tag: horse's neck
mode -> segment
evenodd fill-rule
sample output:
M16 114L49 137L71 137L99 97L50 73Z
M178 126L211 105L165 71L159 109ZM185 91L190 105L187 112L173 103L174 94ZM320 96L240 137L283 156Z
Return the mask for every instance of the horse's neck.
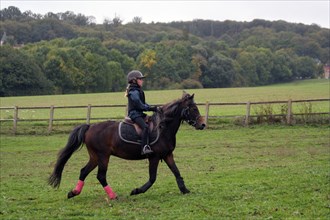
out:
M164 128L164 129L163 133L168 136L175 136L178 131L179 128L181 124L181 115L174 115L176 116L171 119L171 120L167 122ZM180 112L181 114L181 111Z

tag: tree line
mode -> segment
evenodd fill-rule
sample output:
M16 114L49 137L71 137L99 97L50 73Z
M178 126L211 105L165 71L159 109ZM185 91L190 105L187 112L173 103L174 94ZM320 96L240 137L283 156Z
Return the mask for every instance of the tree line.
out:
M94 17L68 12L54 14L50 12L44 15L35 14L30 11L23 12L12 6L1 10L0 33L5 33L0 53L0 96L80 93L122 91L126 88L126 74L133 69L140 69L148 78L145 84L146 89L210 88L254 86L293 81L291 80L319 77L323 72L323 66L330 61L329 48L330 33L328 29L313 25L294 24L283 21L269 21L257 19L251 22L196 20L187 22L154 23L144 24L141 17L136 17L125 25L119 17L104 20L103 24L94 24Z

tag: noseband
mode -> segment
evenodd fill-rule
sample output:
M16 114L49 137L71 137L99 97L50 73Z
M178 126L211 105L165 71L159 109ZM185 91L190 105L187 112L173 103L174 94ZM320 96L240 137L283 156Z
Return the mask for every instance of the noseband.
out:
M198 116L194 119L192 119L190 118L189 107L187 107L183 109L181 113L181 115L182 119L188 123L190 125L194 127L196 126L198 120L201 116L200 115Z

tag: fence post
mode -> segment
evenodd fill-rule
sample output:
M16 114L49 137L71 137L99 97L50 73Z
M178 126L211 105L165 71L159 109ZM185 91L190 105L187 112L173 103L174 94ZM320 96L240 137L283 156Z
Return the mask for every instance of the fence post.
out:
M14 110L13 121L13 134L16 134L17 130L17 126L18 116L18 106L14 106Z
M49 120L48 133L51 133L53 125L54 113L54 107L52 104L50 107L50 116Z
M91 110L91 104L88 104L87 110L87 114L86 123L89 124L90 124Z
M292 123L292 101L290 98L288 101L287 119L287 124L291 125Z
M206 127L208 125L209 111L209 101L207 101L205 105L205 121Z
M245 122L245 126L248 126L249 125L250 113L250 105L251 105L250 101L246 103L246 113Z

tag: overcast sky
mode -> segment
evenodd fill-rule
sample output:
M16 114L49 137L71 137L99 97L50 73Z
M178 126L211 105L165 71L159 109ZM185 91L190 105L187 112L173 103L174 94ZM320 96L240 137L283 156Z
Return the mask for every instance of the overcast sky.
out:
M32 0L0 0L1 9L11 6L17 6L22 12L30 10L34 13L38 13L43 15L49 12L57 13L62 12L71 11L76 14L80 13L86 16L95 16L95 23L103 23L103 19L111 19L118 16L124 23L131 22L134 17L141 17L143 22L147 23L154 22L189 21L196 19L207 19L221 21L229 20L238 21L251 21L254 19L263 19L272 21L279 20L284 20L288 22L308 24L316 24L322 27L329 28L330 26L329 18L330 10L330 0L295 0L291 1L279 0L275 1L267 0L263 0L251 1L247 0L239 1L235 0L229 1L220 0L206 1L208 0L200 1L195 0L191 1L164 1L153 1L149 0L145 1L130 1L124 0L120 1L106 0Z

